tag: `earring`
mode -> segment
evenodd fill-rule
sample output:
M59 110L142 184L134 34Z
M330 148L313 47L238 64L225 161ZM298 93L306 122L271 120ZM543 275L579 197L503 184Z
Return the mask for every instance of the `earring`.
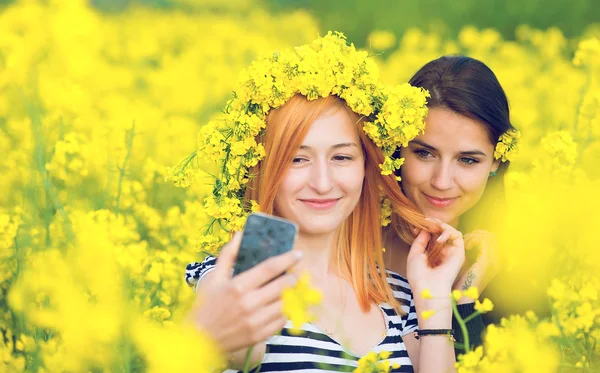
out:
M489 177L493 177L496 176L497 172L498 171L493 171L489 173Z

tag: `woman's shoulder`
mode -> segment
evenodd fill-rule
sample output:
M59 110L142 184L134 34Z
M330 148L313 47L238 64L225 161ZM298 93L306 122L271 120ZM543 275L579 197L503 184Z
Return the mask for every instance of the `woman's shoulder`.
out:
M188 285L195 288L200 280L208 273L215 269L217 261L217 258L209 255L201 262L193 262L187 265L185 271L185 280Z

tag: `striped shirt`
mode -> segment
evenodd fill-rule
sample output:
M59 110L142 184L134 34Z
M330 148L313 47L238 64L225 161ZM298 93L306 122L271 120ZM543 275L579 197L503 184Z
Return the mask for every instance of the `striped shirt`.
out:
M305 332L299 336L290 333L291 323L288 321L279 335L274 335L266 340L266 352L259 367L261 372L280 372L301 371L305 373L338 371L346 371L351 372L358 366L357 362L360 357L347 350L337 341L316 325L308 322L301 329ZM379 344L372 349L376 352L387 351L391 353L388 359L391 364L399 364L398 368L392 368L391 372L413 372L413 368L404 343L402 337L417 330L417 317L411 290L406 279L392 271L387 271L387 280L393 291L394 296L400 303L405 315L401 316L390 306L385 303L379 305L385 318L386 328L386 333ZM189 286L196 287L203 277L215 269L216 257L209 256L201 263L190 263L186 268L185 280ZM234 373L239 371L231 370L226 370L227 373Z

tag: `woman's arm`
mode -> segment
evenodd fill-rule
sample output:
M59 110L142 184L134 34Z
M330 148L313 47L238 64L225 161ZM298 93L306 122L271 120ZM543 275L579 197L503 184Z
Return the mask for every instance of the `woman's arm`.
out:
M435 222L444 230L437 240L437 244L444 244L442 264L434 268L429 267L426 250L430 237L429 232L421 231L413 243L408 258L407 275L413 294L416 311L418 319L419 330L432 329L452 329L452 311L450 295L453 284L464 261L464 244L461 233L452 227L436 219ZM417 340L414 336L406 335L404 339L412 362L416 367L415 371L422 373L445 372L454 372L455 355L453 342L448 336L430 335L422 336ZM434 297L423 297L423 292L426 288ZM423 312L426 311L433 311L432 315Z
M499 252L496 238L492 233L482 230L476 230L464 236L465 251L470 252L478 252L475 261L470 265L466 269L457 279L452 290L459 290L463 291L475 286L481 293L498 273L501 265ZM482 315L478 315L466 324L471 347L476 347L482 345L482 334L485 328L484 320ZM464 319L475 312L473 299L467 297L463 297L457 301L459 315ZM457 343L464 344L464 338L457 321L453 315L453 328L455 332ZM456 354L464 353L464 349L455 349Z
M282 313L281 294L283 289L293 285L296 281L293 275L288 274L278 277L292 267L299 258L299 253L293 251L267 260L253 268L232 278L231 273L237 254L240 237L235 235L233 240L224 247L215 268L201 279L197 289L197 300L189 318L197 327L208 334L228 355L229 367L242 369L249 346L254 346L251 360L251 366L257 365L262 359L266 350L265 340L282 328L286 320Z
M487 286L498 273L501 267L501 260L496 239L493 233L482 230L476 230L464 236L464 243L466 252L477 252L474 262L467 267L465 271L460 274L452 288L464 291L471 287L476 287L481 294ZM463 304L474 302L469 298L464 297L456 303Z
M448 336L422 336L417 340L413 334L407 334L403 338L412 363L415 368L415 372L423 373L436 372L455 372L454 364L456 360L454 349L454 344ZM452 317L451 302L449 296L447 300L437 299L423 299L419 294L415 294L415 306L417 311L419 330L432 329L452 329ZM438 310L435 314L425 319L422 315L423 310Z

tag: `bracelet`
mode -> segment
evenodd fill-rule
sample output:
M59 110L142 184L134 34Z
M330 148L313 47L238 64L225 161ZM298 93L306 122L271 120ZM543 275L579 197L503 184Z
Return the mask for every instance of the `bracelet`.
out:
M448 337L452 342L456 342L453 329L426 329L422 330L418 330L414 332L414 336L417 341L420 337L425 336L448 336Z

